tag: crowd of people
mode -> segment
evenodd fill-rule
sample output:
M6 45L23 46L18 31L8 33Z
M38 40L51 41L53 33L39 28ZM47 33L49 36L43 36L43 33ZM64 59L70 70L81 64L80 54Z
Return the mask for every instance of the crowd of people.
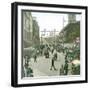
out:
M58 51L58 47L54 45L49 45L45 44L47 45L40 45L38 49L35 49L34 54L32 56L34 60L35 63L39 62L37 60L38 56L45 56L46 60L48 58L52 59L51 60L51 65L50 70L54 70L57 71L57 68L55 66L55 61L57 61L58 54L56 53L61 53L62 52L64 54L65 58L65 63L61 65L60 71L60 75L68 75L68 70L69 72L68 66L69 64L67 63L70 63L73 59L77 57L79 60L80 58L79 59L80 55L80 50L76 50L78 49L74 47L75 48L72 48L62 47L60 51L60 48ZM24 61L25 59L23 70L24 68L24 72L23 76L26 77L33 77L33 70L32 70L30 66L29 68L29 61L30 57L28 56L24 56ZM50 53L52 57L50 58Z

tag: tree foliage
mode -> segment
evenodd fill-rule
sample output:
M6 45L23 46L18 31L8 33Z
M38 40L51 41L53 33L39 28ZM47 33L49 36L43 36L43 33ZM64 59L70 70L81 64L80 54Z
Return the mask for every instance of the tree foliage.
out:
M75 22L77 23L72 23L67 25L64 29L65 35L64 34L65 42L69 42L67 43L72 42L77 38L75 37L80 37L80 22Z

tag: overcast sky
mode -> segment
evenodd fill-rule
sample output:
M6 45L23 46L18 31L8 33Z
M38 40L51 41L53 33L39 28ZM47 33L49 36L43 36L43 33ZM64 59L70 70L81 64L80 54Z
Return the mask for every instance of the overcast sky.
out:
M48 31L53 31L55 28L57 32L56 34L58 34L62 29L64 25L65 27L68 23L68 14L65 14L61 13L63 14L59 13L61 14L55 13L48 13L36 12L32 12L32 16L35 17L36 17L36 19L39 25L40 29L40 37L41 35L41 30L42 32L45 28L47 32ZM80 20L81 18L81 16L80 15L76 15L76 20ZM63 23L63 21L64 21L64 22Z

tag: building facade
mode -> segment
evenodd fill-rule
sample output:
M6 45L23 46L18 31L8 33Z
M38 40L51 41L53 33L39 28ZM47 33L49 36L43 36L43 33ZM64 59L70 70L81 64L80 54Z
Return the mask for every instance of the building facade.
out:
M33 17L33 46L35 46L35 47L40 45L40 39L39 30L39 26L37 21L35 17Z
M39 34L39 28L38 23L34 17L33 19L31 12L27 11L22 11L22 19L23 17L22 21L23 19L22 24L22 29L23 35L22 33L23 37L22 35L23 41L23 48L27 48L32 46L36 46L35 45L40 43Z
M22 24L23 22L22 26L23 24L22 28L23 32L23 46L24 48L29 47L33 44L32 41L33 35L32 37L33 29L33 19L31 13L32 12L28 12L24 11L22 12L23 14L22 15L23 19Z

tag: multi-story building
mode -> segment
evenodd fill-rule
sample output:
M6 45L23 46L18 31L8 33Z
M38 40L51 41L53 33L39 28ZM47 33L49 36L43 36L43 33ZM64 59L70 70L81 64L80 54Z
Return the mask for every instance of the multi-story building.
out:
M40 43L40 39L39 36L40 38L39 33L39 26L37 21L35 17L33 17L33 46L38 46Z
M24 48L29 47L33 44L32 41L33 37L32 32L33 34L33 19L31 13L32 12L28 12L24 11L22 12L23 14L22 15L23 19L22 24L23 38L23 46Z
M31 12L27 11L23 11L22 14L23 19L22 24L23 38L23 47L25 48L37 45L39 45L40 41L39 36L39 29L38 22L37 22L35 17L32 17L32 16Z

